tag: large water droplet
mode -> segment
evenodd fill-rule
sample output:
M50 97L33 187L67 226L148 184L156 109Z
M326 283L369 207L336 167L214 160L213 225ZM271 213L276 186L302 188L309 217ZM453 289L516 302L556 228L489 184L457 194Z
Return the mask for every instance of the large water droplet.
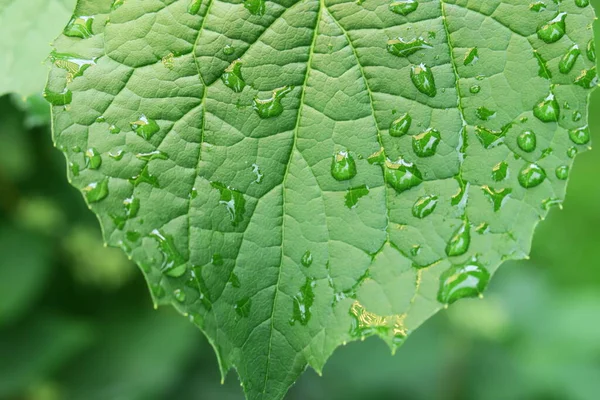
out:
M412 212L413 216L417 218L422 219L428 216L433 213L437 206L438 202L438 196L432 195L427 195L419 198L414 204L412 208Z
M407 57L421 50L430 49L434 46L429 43L422 37L418 37L411 40L407 40L400 38L388 40L387 45L387 51L392 54L398 57Z
M560 108L558 103L555 98L554 94L550 93L545 99L535 106L533 112L536 117L543 122L556 122L559 120L560 112Z
M430 128L420 134L413 136L412 142L412 146L413 150L417 156L422 157L429 157L434 155L441 140L441 135L439 131L435 129Z
M467 252L470 245L470 224L465 220L456 230L453 234L448 243L445 250L447 255L451 257L454 256L459 256L464 254Z
M221 78L224 84L235 92L240 93L245 88L246 84L242 76L241 69L242 64L240 59L233 62L224 72Z
M406 16L415 11L418 7L419 3L415 0L399 0L389 3L389 9L393 12L401 15Z
M245 211L245 205L246 201L242 193L218 182L212 182L211 184L213 188L219 190L221 197L219 203L225 207L228 213L233 226L237 226L243 219Z
M594 67L582 71L581 73L574 81L575 84L582 87L586 89L592 89L598 85L598 78L595 65Z
M53 106L63 106L72 103L72 92L66 88L61 92L52 91L48 88L46 88L43 93L43 97Z
M430 67L429 67L424 64L420 64L420 65L412 67L410 74L411 80L417 89L422 93L430 97L435 97L437 93L436 85L434 79L433 73Z
M533 131L527 130L521 133L517 138L517 143L520 149L524 151L529 153L534 151L536 147L537 143L537 136Z
M535 187L539 185L544 181L546 177L546 173L543 168L542 168L536 164L532 163L524 166L519 173L518 180L521 186L525 188L531 188Z
M560 72L564 74L568 74L573 68L578 58L581 54L580 48L576 44L569 48L565 54L561 59L559 63L559 68Z
M265 119L279 116L283 113L284 109L280 101L289 93L293 90L293 86L285 86L274 90L271 97L267 99L260 99L257 97L254 98L253 103L253 109L258 113L259 117Z
M575 129L569 131L569 136L572 142L579 145L583 145L589 143L590 139L590 132L588 126L586 126L581 128Z
M293 314L289 324L294 324L295 322L299 322L303 325L307 325L311 317L311 310L314 300L314 288L316 285L316 281L310 278L307 278L305 284L301 287L299 292L293 297Z
M496 190L486 185L482 187L483 192L489 199L492 203L494 207L495 212L499 211L507 198L512 192L512 189L508 188L500 189L501 190Z
M588 6L590 4L589 0L575 0L575 4L579 7L583 8Z
M411 116L407 113L392 122L390 126L389 132L390 136L399 137L403 136L407 133L410 128L412 121Z
M95 64L96 58L89 59L71 54L63 53L59 53L54 50L50 54L49 58L52 63L58 67L67 71L68 73L67 81L70 82L75 78L81 76L86 69Z
M484 148L489 149L497 146L504 143L505 137L505 131L493 131L489 129L479 126L478 125L475 129L476 136L484 147Z
M94 35L93 28L94 16L73 16L63 31L64 35L70 37L77 37L83 39L87 39Z
M569 166L564 165L556 168L555 173L557 178L561 180L565 180L568 179L569 173Z
M152 136L160 131L160 127L157 122L149 118L142 114L137 121L130 123L132 130L139 136L147 140L151 139Z
M475 261L471 261L461 265L453 266L443 273L440 277L440 286L438 294L438 301L444 304L451 304L460 299L470 297L476 297L481 295L487 286L490 279L490 275L486 268Z
M399 193L407 190L419 185L423 181L421 173L414 164L401 159L395 162L388 160L385 161L384 170L386 182Z
M331 167L331 173L334 179L340 181L349 180L355 177L357 173L356 165L353 157L349 153L348 151L338 151L333 157Z
M98 182L93 182L89 184L84 188L82 189L88 202L91 203L98 202L104 199L108 196L109 192L108 185L108 178L105 178Z
M566 25L565 20L567 16L567 12L561 12L553 19L546 24L538 28L537 33L538 37L543 41L547 43L553 43L561 39L565 35L566 29Z
M358 187L349 189L348 190L345 196L345 206L351 209L356 207L359 199L369 194L369 188L365 185L363 185Z

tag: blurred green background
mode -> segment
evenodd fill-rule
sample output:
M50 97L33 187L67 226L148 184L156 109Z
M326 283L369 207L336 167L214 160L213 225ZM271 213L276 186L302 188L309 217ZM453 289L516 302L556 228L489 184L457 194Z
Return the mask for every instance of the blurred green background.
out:
M15 95L0 96L0 400L60 400L244 399L234 372L221 386L216 359L212 350L197 329L169 308L154 310L141 273L116 249L103 248L98 224L84 204L79 193L67 184L63 156L51 146L48 105L38 96L25 101ZM374 338L338 349L325 367L323 378L308 370L289 393L289 399L474 400L600 400L600 164L597 150L579 156L572 174L563 212L555 208L536 233L531 260L506 264L494 278L483 300L464 300L431 319L392 357L386 345ZM600 91L594 92L589 121L595 138L600 138Z

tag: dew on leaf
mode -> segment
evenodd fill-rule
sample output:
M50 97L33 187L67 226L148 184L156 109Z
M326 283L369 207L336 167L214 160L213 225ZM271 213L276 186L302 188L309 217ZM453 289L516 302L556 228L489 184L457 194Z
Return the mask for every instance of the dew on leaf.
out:
M253 15L259 16L263 16L265 14L266 10L266 1L264 0L244 0L244 7Z
M411 40L406 40L402 38L392 39L387 42L387 50L389 53L398 57L407 57L416 53L421 50L430 49L434 47L429 43L422 37L418 37Z
M181 303L185 302L186 298L186 294L184 290L180 289L176 289L175 291L174 289L173 295L176 300Z
M211 257L211 264L215 266L221 266L225 263L224 262L222 255L219 253L214 253Z
M223 49L223 53L226 55L230 55L234 54L235 50L234 46L228 44L226 45L225 45Z
M541 1L537 1L538 2L531 3L529 6L530 11L539 12L546 9L546 5L545 3Z
M339 181L349 180L353 178L357 175L357 170L354 158L350 155L348 151L339 151L333 155L331 167L331 173L333 178Z
M142 169L138 175L136 175L129 179L130 183L137 187L138 186L143 183L145 183L157 188L161 187L160 186L157 177L151 174L148 169L148 165L145 165Z
M289 93L293 90L293 86L285 86L274 90L271 97L267 99L260 99L256 96L253 100L253 109L256 111L260 118L265 119L269 118L276 117L282 114L284 110L281 100Z
M434 212L437 206L438 202L438 196L434 195L427 195L419 198L414 204L412 208L412 215L417 218L422 219L428 216Z
M419 3L415 0L399 0L393 1L389 4L389 9L393 12L400 15L406 16L410 14L415 11L418 7Z
M481 106L476 109L476 116L480 119L486 121L492 119L496 117L496 112L485 107Z
M582 8L586 7L590 4L589 0L575 0L575 4L579 7Z
M261 171L259 166L256 164L252 164L252 171L256 178L253 182L253 183L258 184L262 183L263 179L264 179L264 175Z
M186 267L186 261L177 248L173 236L164 233L158 229L154 229L150 234L150 237L156 240L163 258L161 264L161 272L172 277L180 277L185 273Z
M460 226L456 230L453 234L448 243L445 250L447 255L450 257L455 256L459 256L464 254L468 251L470 244L471 239L470 234L470 225L467 220L464 220Z
M220 191L220 199L219 203L225 207L230 218L230 220L233 226L237 226L243 219L245 211L245 207L246 201L242 193L219 182L211 182L212 187Z
M102 163L102 158L99 152L94 148L90 148L85 152L84 157L86 165L87 168L94 169L94 170L99 169Z
M588 58L590 61L594 62L596 61L596 57L595 44L594 39L591 39L588 43L586 49L586 54Z
M190 0L190 3L188 7L188 13L192 14L193 15L197 15L200 11L202 3L202 0Z
M475 134L476 136L484 147L484 148L489 149L497 146L504 143L505 137L505 131L493 131L489 129L479 126L475 127Z
M472 85L469 90L471 94L478 94L481 90L481 86L477 85Z
M543 41L548 44L553 43L561 39L565 35L566 31L566 24L565 20L567 16L567 12L561 12L554 18L546 24L543 25L538 28L537 33L538 37Z
M108 178L105 178L98 182L92 182L82 189L88 202L91 203L99 202L107 197L109 193L108 184Z
M452 266L440 276L440 287L438 293L438 301L444 304L451 304L460 299L470 297L477 297L481 295L487 286L490 279L490 274L485 267L475 261L470 261L464 264Z
M573 68L578 58L581 54L580 48L576 44L569 48L565 54L561 59L559 63L559 71L564 74L568 74Z
M118 127L114 125L110 125L109 128L109 132L112 134L118 134L122 131Z
M550 210L551 208L558 207L562 209L562 205L563 203L561 199L557 198L547 198L549 199L544 199L542 202L542 208L545 210Z
M585 89L592 89L598 85L598 78L595 65L594 67L582 71L580 75L574 80L574 84L582 87Z
M560 108L558 103L555 98L554 94L550 93L546 98L534 107L533 112L538 119L543 122L556 122L559 120L560 112Z
M583 115L578 111L574 111L572 114L572 118L571 118L573 122L577 122L581 120L583 117Z
M221 78L222 82L229 88L238 93L242 92L246 84L242 76L241 69L242 65L241 60L237 59L230 66L226 68Z
M569 167L565 165L564 165L557 167L555 171L556 177L561 180L565 180L568 178L569 174Z
M520 149L524 151L529 153L534 151L536 147L537 143L537 136L533 131L529 130L524 130L517 138L517 143Z
M247 297L245 297L235 303L234 308L235 312L241 317L248 317L250 313L251 304L252 304L251 298Z
M75 78L81 76L85 70L96 63L96 58L87 59L83 57L71 54L63 53L59 53L55 50L50 53L49 60L56 66L67 71L68 75L67 78L67 82L71 82Z
M512 189L508 188L497 190L490 187L486 185L482 187L484 193L492 203L494 207L494 212L498 212L501 208L508 196L512 193Z
M431 68L424 64L421 64L417 66L412 66L410 73L411 80L416 88L422 93L430 97L435 97L437 93L437 90L433 74Z
M384 169L385 179L387 183L399 193L410 189L422 183L422 174L414 164L401 159L395 162L388 160L385 161Z
M112 152L112 151L108 153L109 157L117 161L119 161L124 157L125 153L125 151L121 149L120 149L115 152Z
M301 258L301 264L305 267L307 268L311 266L313 262L313 259L312 254L308 249L303 255Z
M431 128L417 135L413 136L412 141L412 146L413 150L417 156L422 157L430 157L434 155L441 140L441 135L439 131Z
M302 325L307 325L311 317L311 310L314 300L314 288L316 285L316 280L309 278L307 278L304 284L300 289L300 290L293 298L293 314L289 324L294 324L298 322Z
M548 80L552 78L552 74L549 68L548 68L546 60L542 57L542 55L538 53L535 49L533 53L538 63L539 68L538 72L538 76L545 79L549 79Z
M538 165L534 163L530 163L525 165L520 171L518 176L518 180L521 186L525 188L532 188L537 186L541 184L546 178L546 173L543 168Z
M241 283L239 277L233 272L232 271L229 282L231 283L232 287L236 288L240 288L241 287Z
M73 176L77 177L77 175L78 177L80 172L80 168L79 164L72 162L69 163L69 168Z
M124 4L125 0L114 0L111 6L111 10L115 10L122 6Z
M160 131L160 128L157 122L147 117L143 114L141 114L138 120L130 123L132 130L139 136L147 140L149 140L152 136Z
M390 136L396 137L400 137L406 135L411 126L412 120L411 116L407 113L406 113L392 122L390 126L389 131Z
M465 55L465 57L463 61L463 65L465 66L469 66L473 65L479 60L478 49L479 48L471 48Z
M72 101L72 91L66 88L61 92L57 92L46 88L43 93L43 98L47 101L53 106L62 106L70 104Z
M569 131L569 136L572 142L579 145L583 145L589 143L590 139L590 132L588 126L586 126L581 128L570 130Z
M348 189L345 196L345 203L346 207L352 209L356 207L358 203L359 199L369 194L369 189L366 185L362 185L357 187Z
M168 157L164 152L157 150L155 150L155 151L136 154L136 157L141 160L146 161L156 160L157 159L164 160L168 159Z
M501 181L505 179L506 179L508 172L508 163L507 163L503 161L495 165L492 170L492 179L497 182Z
M70 37L75 37L85 39L92 37L94 33L93 28L94 16L73 16L63 31L64 35Z

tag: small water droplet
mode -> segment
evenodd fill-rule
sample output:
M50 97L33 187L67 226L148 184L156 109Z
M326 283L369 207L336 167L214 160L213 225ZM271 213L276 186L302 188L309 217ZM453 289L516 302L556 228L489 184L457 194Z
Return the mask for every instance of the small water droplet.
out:
M453 234L448 243L446 247L446 253L449 257L462 255L466 253L470 245L470 225L467 220L464 220L460 226L456 230Z
M588 43L587 47L586 48L586 54L589 60L593 62L597 61L596 60L596 56L595 45L594 39L591 39Z
M481 295L487 286L490 279L490 274L485 267L475 261L470 261L462 265L452 266L440 276L440 286L438 294L438 301L444 304L451 304L460 299L470 297L477 297Z
M69 165L72 175L76 177L79 176L80 171L80 167L79 164L72 162L70 162Z
M396 137L400 137L406 135L412 123L412 117L407 113L392 122L390 126L389 131L390 136Z
M85 152L84 157L86 165L87 168L94 169L94 170L99 169L102 164L102 158L100 154L96 149L92 148L90 148Z
M313 258L311 253L308 249L303 255L301 259L301 264L305 267L307 268L311 266L313 262Z
M146 161L156 160L157 159L164 160L169 159L167 155L161 151L157 150L151 152L141 153L136 154L136 157L141 160Z
M492 170L492 179L497 182L504 180L507 177L508 173L508 163L507 163L503 161L495 165Z
M235 50L234 46L228 44L226 45L225 45L223 49L223 53L226 55L230 55L234 54Z
M434 195L427 195L419 198L414 204L412 208L412 212L413 216L417 218L422 219L428 216L433 213L437 206L438 202L438 196Z
M471 48L465 55L465 57L463 61L463 65L466 66L471 66L475 64L479 59L478 52L478 48Z
M266 4L265 0L245 0L244 3L244 7L249 10L249 12L253 15L262 16L265 14L266 10Z
M508 196L512 193L512 189L508 188L500 189L501 190L496 190L486 185L482 187L483 192L489 199L492 203L494 207L494 211L497 212L500 210Z
M557 167L555 173L557 178L561 180L565 180L568 178L569 174L569 167L565 165Z
M389 53L398 57L407 57L416 53L421 50L430 49L434 47L429 43L422 37L418 37L411 40L406 40L402 38L392 39L388 40L387 45L387 50Z
M543 168L534 163L530 163L525 165L520 171L518 176L518 180L521 186L525 188L531 188L535 187L539 185L544 181L546 177L546 173Z
M583 117L583 115L578 111L574 111L572 115L572 120L573 122L577 122L581 120Z
M253 109L256 111L260 118L265 119L279 116L283 113L284 109L280 101L289 93L293 90L294 86L285 86L274 90L271 97L267 99L260 99L257 97L254 98L253 103Z
M250 313L251 304L252 304L251 298L247 297L245 297L235 303L234 308L235 312L241 317L247 317Z
M552 78L552 74L550 70L547 65L546 61L538 51L534 50L533 54L537 60L539 68L538 72L538 76L544 79L548 79L548 80Z
M185 292L181 289L176 289L175 291L174 289L173 295L177 301L181 303L185 302L186 298L186 296Z
M557 207L562 208L562 200L557 198L549 198L542 201L542 207L544 210L548 210L552 208Z
M148 169L148 165L145 165L142 169L140 173L136 175L129 179L130 183L137 187L138 186L143 183L146 183L154 187L158 188L160 187L157 176L151 175Z
M226 69L221 77L223 83L235 92L238 93L242 92L246 84L242 76L241 69L242 64L240 59L236 60Z
M545 3L541 1L536 1L538 2L531 3L529 7L530 11L539 12L540 12L546 9L546 5Z
M222 255L219 253L214 253L211 258L211 264L213 264L215 266L221 266L225 263L224 262Z
M484 147L486 149L493 148L499 145L504 143L506 131L493 131L489 129L479 126L478 125L475 129L476 136Z
M191 0L189 5L188 8L188 13L193 15L197 15L200 11L202 3L202 0Z
M108 196L109 192L108 183L108 178L105 178L98 182L93 182L89 184L84 188L82 189L88 202L89 203L93 203L98 202L104 199Z
M401 159L395 162L388 160L385 161L384 169L386 182L399 193L410 189L419 185L423 181L421 173L414 164Z
M252 164L252 171L256 177L256 178L253 183L257 184L261 184L264 178L264 175L257 164Z
M147 140L151 139L152 136L160 131L160 128L157 122L149 118L142 114L137 121L130 123L132 130L139 136Z
M352 209L356 207L359 199L369 194L369 188L365 185L357 187L348 189L348 190L345 196L345 203L346 207Z
M311 310L314 300L314 288L316 285L316 280L309 278L307 278L304 285L300 289L300 290L293 298L293 315L289 323L293 325L296 321L303 325L307 325L311 317Z
M545 122L556 122L559 120L560 112L560 108L558 102L557 102L553 93L550 93L546 98L534 107L533 113L540 121Z
M521 133L517 138L517 143L520 149L524 151L529 153L534 151L536 147L537 143L537 136L533 131L527 130Z
M574 84L582 87L585 89L592 89L598 85L598 78L595 65L594 67L582 71L580 75L574 80Z
M569 131L569 136L572 142L579 145L583 145L589 143L590 139L590 132L588 126L586 126L581 128L575 129Z
M109 128L109 132L112 134L119 134L121 132L120 128L119 128L114 125L110 125Z
M435 97L437 93L437 90L433 74L431 68L424 64L420 64L420 65L412 67L410 74L411 80L417 89L422 93L430 97Z
M83 39L89 38L94 35L93 28L94 16L73 16L63 31L64 35L70 37L75 37Z
M43 98L53 106L64 106L70 104L72 101L72 92L66 88L61 92L57 92L50 89L46 88L43 93Z
M566 24L565 20L567 16L567 12L561 12L554 18L546 24L543 25L538 28L537 33L538 37L543 41L549 44L555 42L559 40L565 35L566 29Z
M406 16L410 14L415 11L418 7L419 3L415 0L398 0L390 3L389 6L390 11L400 15Z
M174 239L171 235L165 234L158 229L154 229L149 236L157 241L162 256L161 271L162 273L175 278L183 275L186 270L186 259L181 254L177 248Z
M580 48L576 44L567 50L566 54L562 57L559 63L559 71L564 74L568 74L573 68L578 58L581 54Z
M578 151L576 147L570 147L567 151L567 156L572 159L578 154Z
M220 197L221 195L219 203L225 207L228 213L233 226L237 226L243 219L245 211L245 205L246 201L242 193L219 182L211 182L212 187L220 191Z
M483 107L478 107L476 110L476 116L480 119L486 121L492 119L496 117L496 111L494 111L482 106Z
M413 136L412 141L412 146L413 150L417 156L422 157L430 157L435 155L438 146L441 140L441 135L439 131L431 128L417 135Z
M353 157L346 151L338 151L333 157L331 167L331 173L333 178L339 181L349 180L353 178L357 175L357 170L355 162Z
M470 87L470 93L474 94L478 94L481 90L481 86L477 85L474 85Z

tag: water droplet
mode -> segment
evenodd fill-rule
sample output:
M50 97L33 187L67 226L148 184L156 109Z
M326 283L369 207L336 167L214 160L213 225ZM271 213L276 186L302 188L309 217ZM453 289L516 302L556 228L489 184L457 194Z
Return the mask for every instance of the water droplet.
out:
M412 208L412 212L413 216L417 218L422 219L428 216L433 213L437 206L438 202L438 196L432 195L427 195L419 198L414 204Z
M126 237L128 241L135 243L136 242L141 238L141 234L139 232L131 231L127 231L126 233Z
M387 45L387 50L389 53L398 57L407 57L421 50L430 49L433 47L430 43L426 42L423 37L419 37L408 41L402 38L388 40Z
M583 8L588 6L590 4L589 0L575 0L575 4L579 7Z
M476 136L484 147L484 148L489 149L497 146L504 143L505 137L505 131L493 131L489 129L479 126L478 125L475 129Z
M559 105L555 98L554 94L550 93L544 100L535 106L533 112L536 117L543 122L558 122L560 114L560 110Z
M75 78L81 76L84 72L88 68L96 63L96 58L88 59L83 57L65 53L59 53L54 50L51 53L49 57L50 61L55 65L60 68L66 70L68 74L67 78L67 82L71 82Z
M338 151L333 157L331 167L331 173L334 179L340 181L349 180L355 177L357 173L356 165L354 160L352 156L346 151Z
M424 64L420 64L411 68L410 76L413 83L418 90L422 93L430 97L435 97L437 93L436 85L434 79L433 73L430 67L429 67Z
M533 131L527 130L521 133L517 138L517 143L520 149L524 151L529 153L534 151L536 147L537 143L537 136Z
M235 50L234 46L228 44L226 45L225 45L223 49L223 53L226 55L230 55L234 54Z
M486 185L482 187L483 192L489 199L492 203L494 207L494 211L496 212L500 210L508 196L512 193L512 189L506 188L500 190L496 190Z
M549 79L548 80L552 78L552 74L549 68L548 68L546 60L545 60L535 49L533 53L538 62L539 69L538 72L538 76L545 79Z
M146 183L154 187L159 188L160 186L158 180L156 176L150 174L148 169L148 165L145 165L139 174L129 179L130 183L137 187L138 186L143 183Z
M202 3L202 0L191 0L189 5L188 8L188 13L192 14L193 15L197 15L200 11Z
M470 245L470 225L467 220L464 220L460 226L456 230L450 239L446 247L446 253L449 257L462 255L466 253Z
M218 182L212 182L211 185L220 192L220 199L219 204L225 206L233 226L237 226L243 219L245 211L245 205L246 201L242 193Z
M359 199L369 194L369 188L365 185L357 187L348 189L348 190L345 196L345 203L346 207L352 209L356 207Z
M151 139L152 136L160 131L160 128L157 122L149 118L142 114L137 121L130 123L132 130L139 136L147 140Z
M85 162L87 167L94 170L99 169L102 163L102 158L100 154L96 149L92 148L91 148L86 151L84 156Z
M474 94L478 94L481 90L481 86L477 85L474 85L470 87L470 93Z
M576 44L567 50L566 54L562 57L559 63L559 71L564 74L568 74L573 68L578 58L581 54L580 48Z
M565 35L566 29L566 25L565 20L567 16L567 12L561 12L553 19L546 24L539 27L537 31L537 34L540 39L548 44L553 43L561 39Z
M174 289L173 295L177 301L181 303L185 302L186 298L186 296L185 292L181 289L176 289L175 291Z
M266 10L266 4L265 0L245 0L244 3L244 7L249 10L249 12L253 15L262 16L265 14Z
M412 123L412 117L407 113L392 122L390 126L389 131L390 136L396 137L400 137L406 135Z
M422 157L429 157L434 155L441 140L441 135L439 131L435 129L430 128L420 134L413 136L412 141L412 146L413 150L417 156Z
M307 325L311 317L311 310L314 300L314 292L313 290L316 285L316 280L309 278L307 278L304 285L300 289L300 290L293 298L293 315L289 323L293 325L296 321L303 325Z
M238 93L242 92L246 84L242 76L241 70L242 62L238 59L233 62L224 72L221 78L224 84L235 92Z
M151 152L141 153L136 154L136 157L141 160L146 161L156 160L157 159L164 160L168 159L168 156L164 153L158 150L156 150Z
M530 11L539 12L546 9L546 5L545 3L541 1L536 1L538 2L531 3L529 7Z
M79 176L80 171L80 167L79 164L71 162L70 164L69 162L69 167L71 171L72 175L76 177Z
M576 147L570 147L567 151L567 156L572 159L578 154L578 151Z
M578 111L574 111L572 115L572 120L573 122L577 122L581 120L583 117L583 115Z
M230 282L233 288L239 288L241 287L241 283L238 276L233 272L232 271L230 278L229 282Z
M557 198L549 198L542 201L542 207L544 210L548 210L554 207L557 207L562 208L562 200Z
M181 254L177 248L174 239L171 235L165 234L157 229L155 229L150 233L150 237L158 241L159 249L163 257L161 265L161 272L172 277L180 277L186 272L186 259Z
M492 179L497 182L504 180L507 177L508 173L508 165L507 163L503 161L495 165L492 170Z
M222 255L219 253L214 253L211 258L211 264L213 264L215 266L221 266L225 263L224 262Z
M106 118L105 117L101 115L102 116L97 117L96 120L97 123L102 123L106 122Z
M289 93L293 90L293 86L285 86L274 90L271 97L267 99L260 99L257 97L254 98L253 103L253 109L256 111L260 118L265 119L279 116L283 113L284 109L280 101Z
M313 262L313 258L311 253L308 249L303 255L301 259L301 264L305 267L307 268L311 266Z
M63 106L72 103L72 92L66 88L61 92L52 91L48 88L46 88L43 93L43 96L47 102L48 102L53 106Z
M64 35L70 37L75 37L79 38L84 39L90 38L93 34L93 27L94 17L90 16L73 16L63 31Z
M419 255L422 249L420 245L413 245L410 250L410 252L411 256L415 257Z
M109 157L117 161L119 161L124 157L125 153L125 151L121 149L119 149L115 152L112 152L112 151L108 153Z
M114 125L110 125L109 128L109 132L112 134L119 134L121 132L120 128L119 128Z
M585 89L592 89L598 85L598 78L595 65L594 67L582 71L580 75L574 80L574 84L582 87Z
M481 295L487 286L490 279L490 272L476 261L471 261L461 265L452 266L440 276L440 286L438 294L438 301L444 304L451 304L460 299L470 297L477 297Z
M471 48L466 54L463 63L464 66L470 66L475 64L479 59L478 53L478 49L476 48Z
M399 193L407 190L419 185L423 181L421 173L414 164L401 159L397 160L399 161L393 162L387 159L384 166L386 182Z
M596 56L595 45L594 39L591 39L588 43L586 50L586 54L589 60L593 62L597 61L596 60Z
M482 106L476 109L476 116L480 119L486 121L492 119L496 117L496 112L487 108Z
M572 142L579 145L583 145L589 143L590 139L590 132L588 126L586 126L581 128L575 129L569 131L569 136Z
M88 185L82 189L89 204L90 203L99 202L107 197L109 193L108 184L108 178L104 178L104 179L98 182L93 182Z
M539 185L544 181L546 177L546 173L543 168L542 168L536 164L532 163L524 166L519 173L518 180L521 186L525 188L531 188L535 187Z
M569 167L565 165L557 167L555 173L557 178L561 180L565 180L568 178L569 174Z
M252 304L251 298L247 297L244 298L236 302L234 306L234 309L239 316L245 318L243 317L247 317L250 313L251 304Z
M255 174L256 178L253 183L259 184L262 183L263 179L264 179L264 175L257 164L252 164L252 172Z
M400 15L406 16L415 11L418 7L419 3L415 0L398 0L390 3L389 6L390 11Z

